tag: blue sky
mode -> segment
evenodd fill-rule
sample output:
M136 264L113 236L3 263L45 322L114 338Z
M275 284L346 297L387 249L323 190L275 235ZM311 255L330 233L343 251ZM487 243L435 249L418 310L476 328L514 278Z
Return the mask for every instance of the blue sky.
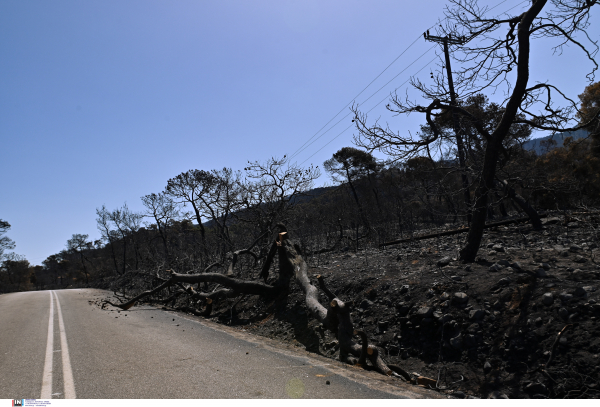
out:
M243 168L246 162L292 154L443 15L444 1L411 2L403 1L196 1L4 1L0 2L0 217L13 225L7 235L17 242L16 251L35 265L62 249L73 233L84 233L97 240L95 209L105 204L110 210L127 203L131 210L142 210L140 196L163 190L168 179L190 169ZM532 80L555 80L574 98L587 85L583 74L590 68L580 54L569 48L561 58L544 49L533 49ZM420 39L356 100L360 103L390 80L392 81L362 107L371 109L397 87L402 94L407 87L401 85L436 56L433 49L403 73L397 75L432 45ZM351 123L349 117L296 157L298 163L319 165L341 147L351 145L352 128L330 141ZM398 129L417 131L422 118L415 116L388 119ZM383 103L373 109L371 116L387 118ZM503 11L522 2L508 0L496 8ZM599 24L588 32L593 39L600 38ZM426 80L435 61L418 75Z

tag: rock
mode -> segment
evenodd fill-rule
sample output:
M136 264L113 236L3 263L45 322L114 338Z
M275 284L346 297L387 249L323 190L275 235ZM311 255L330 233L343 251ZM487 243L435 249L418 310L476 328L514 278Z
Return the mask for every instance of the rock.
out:
M433 308L427 307L423 307L418 309L415 315L420 318L428 318L432 317L433 313Z
M454 349L459 350L462 348L463 340L462 336L463 335L459 334L458 335L450 339L450 344Z
M596 288L593 286L584 286L583 288L586 292L591 293L596 291Z
M403 294L408 292L410 287L408 286L410 285L403 285L400 289L400 294Z
M446 292L445 292L440 296L440 300L445 301L449 299L450 297L450 295Z
M584 298L588 296L588 294L587 290L583 287L577 287L574 292L574 295L578 297L584 297Z
M566 278L568 279L578 281L591 280L596 278L596 276L593 272L585 271L580 269L576 269Z
M373 305L373 302L367 299L363 299L360 304L360 309L361 307L364 311L365 310L369 308Z
M507 267L511 265L509 261L507 260L499 260L497 263L502 266L505 267Z
M492 246L492 249L497 252L505 252L505 249L502 244L496 244Z
M448 314L446 314L444 315L438 319L438 323L442 324L442 325L452 320L452 315Z
M564 346L565 346L569 343L568 342L567 338L563 337L562 336L559 340L559 345Z
M483 370L485 374L488 374L492 369L492 368L491 364L487 361L484 363Z
M461 391L455 391L451 394L455 397L460 398L462 399L466 397L465 393Z
M553 304L554 302L554 298L552 294L553 293L545 293L542 298L542 303L547 306L549 306Z
M563 307L559 309L558 312L559 317L564 320L567 320L569 315L568 310L565 308Z
M479 320L483 319L486 314L485 315L485 310L479 309L475 309L477 310L472 310L469 312L469 316L470 320Z
M583 251L582 247L577 245L571 245L569 249L570 252L575 253Z
M501 270L502 270L502 266L500 266L500 265L496 263L489 267L488 271L491 272L497 272Z
M570 301L573 297L573 295L565 292L564 292L560 294L559 293L559 297L562 302L566 302Z
M536 276L542 278L544 278L548 276L548 275L545 269L541 268L540 268L536 270Z
M540 263L540 267L547 271L550 269L550 265L547 263Z
M462 277L460 276L458 276L454 275L456 276L451 276L450 278L455 281L462 281Z
M499 392L500 391L493 391L488 397L488 399L509 399L509 397L504 394Z
M540 326L543 324L543 321L541 317L537 317L534 321L534 324L539 327Z
M587 261L588 260L584 257L580 255L577 255L574 259L573 261L576 263L586 263Z
M531 383L525 387L525 391L529 393L535 393L544 394L548 391L547 390L545 385L541 383Z
M444 267L450 264L452 260L452 258L448 256L445 256L438 261L437 264L438 267Z
M475 322L470 325L469 326L467 329L469 333L475 333L479 330L480 326L481 325L477 322Z
M468 301L468 296L466 293L460 292L455 292L453 298L453 303L458 304L466 304Z
M516 270L521 271L522 271L522 265L518 262L514 262L510 264L510 268L511 267Z
M402 303L398 305L397 308L399 314L404 317L405 316L408 314L411 308L411 306L407 304L403 303Z

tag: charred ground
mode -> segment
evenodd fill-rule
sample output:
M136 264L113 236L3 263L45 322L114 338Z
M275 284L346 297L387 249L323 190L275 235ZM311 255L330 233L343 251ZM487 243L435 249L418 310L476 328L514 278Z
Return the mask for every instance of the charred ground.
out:
M391 366L399 366L411 374L412 382L457 397L508 398L592 398L600 396L600 292L598 288L600 269L596 261L598 250L594 235L595 219L590 214L576 217L547 217L542 231L534 231L527 223L488 229L476 263L464 264L456 260L463 236L459 235L415 241L382 249L365 249L354 253L347 248L331 253L307 256L309 278L316 287L316 276L321 275L332 293L343 301L353 301L352 316L355 328L363 331L382 352L383 359ZM214 302L211 320L305 348L309 351L337 359L341 350L336 337L307 313L303 294L296 284L292 284L288 295L270 299L249 295L234 299ZM187 299L169 301L169 308L179 309L190 305ZM321 292L321 302L327 302L327 297Z

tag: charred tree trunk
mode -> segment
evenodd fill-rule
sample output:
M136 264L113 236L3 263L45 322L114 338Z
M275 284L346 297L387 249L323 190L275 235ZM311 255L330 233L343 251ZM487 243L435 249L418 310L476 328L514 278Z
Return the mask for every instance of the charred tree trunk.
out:
M495 173L501 145L501 141L493 137L488 143L485 153L484 164L479 182L475 193L476 199L474 208L472 214L472 219L465 247L460 250L460 259L467 262L473 262L478 252L482 237L487 215L488 193L493 189Z

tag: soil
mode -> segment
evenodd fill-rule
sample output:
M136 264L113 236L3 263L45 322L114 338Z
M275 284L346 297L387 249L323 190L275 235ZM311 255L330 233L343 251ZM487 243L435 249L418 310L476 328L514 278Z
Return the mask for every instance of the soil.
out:
M415 384L433 388L442 393L461 398L596 398L600 396L600 264L596 262L600 252L594 217L583 216L566 219L562 216L545 218L543 231L535 231L526 223L486 230L477 261L466 265L456 260L466 234L421 240L382 249L349 250L307 257L311 281L318 287L316 277L322 274L329 289L343 301L354 301L352 316L356 328L366 332L370 342L381 348L387 364L399 366L413 375ZM298 286L293 282L289 295L269 300L254 296L219 302L213 309L212 320L297 346L331 358L339 358L339 347L335 337L307 314L303 296ZM321 303L326 304L328 299L321 293Z

